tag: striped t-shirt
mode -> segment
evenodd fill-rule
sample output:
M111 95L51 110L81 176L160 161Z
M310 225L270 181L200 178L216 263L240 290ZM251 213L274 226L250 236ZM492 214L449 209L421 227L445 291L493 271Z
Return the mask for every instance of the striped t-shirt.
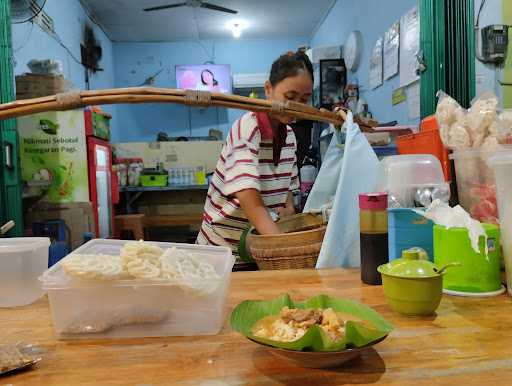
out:
M299 188L298 175L296 160L296 139L293 131L288 125L281 128L287 131L283 137L282 146L279 156L274 157L274 135L268 116L264 113L256 113L250 112L245 114L235 122L228 135L212 178L208 192L204 210L203 221L197 240L197 244L223 245L231 247L234 253L238 255L238 246L241 235L246 228L250 225L247 217L234 194L245 189L256 189L260 194L265 206L270 210L285 206L288 193Z

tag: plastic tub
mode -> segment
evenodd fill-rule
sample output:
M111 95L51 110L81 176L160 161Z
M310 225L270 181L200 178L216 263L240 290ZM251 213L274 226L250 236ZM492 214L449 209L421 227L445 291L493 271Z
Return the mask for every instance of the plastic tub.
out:
M38 278L48 267L48 259L50 242L49 238L41 237L35 237L31 238L0 238L0 307L11 307L27 305L35 301L44 294Z
M500 152L490 157L488 161L490 166L494 169L497 188L497 200L500 218L500 222L503 251L507 280L507 286L509 294L512 295L512 150L505 152Z
M434 225L434 263L440 267L452 263L460 263L460 265L449 270L444 277L443 288L447 290L468 293L490 293L501 289L500 266L500 229L494 224L482 224L487 235L487 245L484 236L480 237L479 243L480 253L476 253L472 248L467 228L447 228L438 225ZM488 254L484 254L487 248Z
M397 202L402 207L414 207L414 197L417 188L442 188L449 191L449 186L446 182L440 162L437 158L429 154L416 154L414 155L400 155L388 157L381 161L377 184L377 191L384 191L388 192L390 201L390 206L394 208L393 202Z
M234 259L230 248L220 247L151 242L151 244L164 248L175 247L200 256L213 265L220 279L216 280L192 280L188 283L206 285L210 290L200 294L172 280L156 280L152 281L130 280L102 281L85 281L71 278L64 273L60 263L47 270L41 278L44 288L48 293L55 331L60 339L85 339L132 337L211 335L217 334L222 327L225 319L224 311ZM128 241L96 239L88 242L73 252L83 254L102 254L119 255L121 247Z

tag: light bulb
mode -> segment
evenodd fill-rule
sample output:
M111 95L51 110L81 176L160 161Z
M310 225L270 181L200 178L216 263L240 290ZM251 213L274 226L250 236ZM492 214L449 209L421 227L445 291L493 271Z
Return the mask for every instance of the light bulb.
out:
M232 20L226 24L226 26L232 33L234 38L240 38L243 30L247 28L248 24L246 21L242 20Z
M233 37L236 38L240 38L241 34L241 29L239 27L235 27L232 29Z

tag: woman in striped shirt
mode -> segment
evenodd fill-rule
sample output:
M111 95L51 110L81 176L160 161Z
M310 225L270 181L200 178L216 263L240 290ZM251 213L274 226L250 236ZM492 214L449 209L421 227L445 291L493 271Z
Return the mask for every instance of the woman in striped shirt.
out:
M299 187L296 157L296 140L293 130L288 125L293 122L293 118L282 114L272 114L247 112L235 122L228 135L211 181L204 210L203 221L197 240L198 244L204 244L230 246L237 255L239 241L242 233L251 224L261 234L276 234L280 231L273 221L269 212L274 211L282 217L294 214L292 191ZM268 100L281 102L288 101L307 103L312 95L313 81L313 68L307 56L303 52L283 54L272 65L269 79L265 84L265 93Z

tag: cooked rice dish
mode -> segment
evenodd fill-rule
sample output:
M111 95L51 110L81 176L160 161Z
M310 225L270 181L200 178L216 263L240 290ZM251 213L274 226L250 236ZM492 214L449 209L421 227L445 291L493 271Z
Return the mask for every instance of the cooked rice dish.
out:
M348 320L359 321L357 317L336 312L331 308L323 309L300 309L284 307L278 315L269 316L257 322L253 328L253 332L254 336L282 342L290 342L295 341L304 336L310 327L317 324L328 335L331 340L335 341L343 339L345 332L345 325Z

